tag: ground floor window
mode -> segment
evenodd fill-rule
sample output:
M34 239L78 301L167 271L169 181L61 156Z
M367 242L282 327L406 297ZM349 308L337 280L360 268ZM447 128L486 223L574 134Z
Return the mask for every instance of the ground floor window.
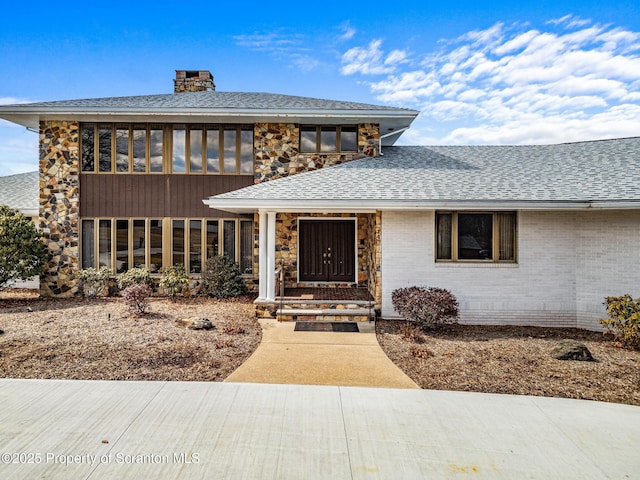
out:
M207 258L217 255L227 255L236 261L240 267L242 274L253 274L253 220L235 219L183 218L177 219L100 218L100 219L82 219L81 250L81 262L82 268L106 266L116 273L121 273L133 267L145 268L152 273L160 273L163 266L182 264L190 274L199 275L203 270Z
M516 262L516 212L436 212L436 261L460 262L469 261L500 262Z

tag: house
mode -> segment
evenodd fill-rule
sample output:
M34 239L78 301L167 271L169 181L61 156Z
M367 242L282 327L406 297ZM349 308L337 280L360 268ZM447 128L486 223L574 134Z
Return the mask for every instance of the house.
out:
M392 145L419 113L405 109L268 94L216 92L209 71L177 71L174 94L43 103L0 107L0 117L40 130L40 225L55 256L41 282L43 295L71 295L78 289L74 274L80 268L105 264L119 272L138 264L156 273L165 265L184 263L192 276L200 275L205 257L222 252L236 259L248 281L258 289L257 313L285 319L369 319L375 313L387 318L396 316L390 300L393 289L413 284L449 288L460 301L462 322L558 326L597 329L605 295L640 294L640 137L556 145L500 146L398 147Z

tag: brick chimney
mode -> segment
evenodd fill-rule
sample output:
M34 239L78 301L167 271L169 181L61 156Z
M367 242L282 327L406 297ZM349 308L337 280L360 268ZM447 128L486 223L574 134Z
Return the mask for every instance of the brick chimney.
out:
M215 85L213 82L213 77L208 70L176 70L176 77L174 81L174 93L187 92L194 92L211 90L215 90Z

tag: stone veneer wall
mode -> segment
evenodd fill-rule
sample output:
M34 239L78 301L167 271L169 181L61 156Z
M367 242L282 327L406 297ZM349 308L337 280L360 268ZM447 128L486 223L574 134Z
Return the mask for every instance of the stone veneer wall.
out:
M42 121L40 125L40 158L39 162L40 176L40 212L39 225L43 235L43 240L49 249L50 259L45 268L40 280L40 295L45 296L73 296L78 290L78 281L75 275L79 268L79 152L78 148L79 124L74 122L56 121Z
M348 153L299 153L299 140L300 132L299 125L293 124L256 123L254 131L255 163L254 167L255 183L276 179L305 171L314 170L343 163L367 156L379 156L379 140L380 136L378 124L358 124L358 152Z
M381 258L381 211L375 211L377 213L365 216L364 220L366 223L364 245L364 251L367 270L368 286L369 292L375 303L375 308L381 308L382 297Z
M276 217L276 268L284 267L285 288L291 288L302 285L311 287L316 285L308 282L299 285L297 276L298 217L331 218L352 218L357 217L358 269L358 278L357 285L366 285L370 283L370 259L376 256L370 252L373 247L370 233L372 227L375 223L375 214L316 214L278 213ZM344 284L321 284L322 287L341 286L351 286L356 284L350 283Z

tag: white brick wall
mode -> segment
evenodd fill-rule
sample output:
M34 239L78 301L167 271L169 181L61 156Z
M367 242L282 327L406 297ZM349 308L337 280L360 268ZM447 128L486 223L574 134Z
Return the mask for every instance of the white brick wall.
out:
M437 286L451 290L460 301L461 321L466 323L511 324L579 327L599 330L598 318L604 315L603 300L605 295L616 295L628 292L640 297L640 270L638 257L640 250L640 211L620 211L616 212L518 212L518 264L484 264L438 263L434 262L434 212L382 212L382 267L383 317L397 316L391 304L391 291L396 288L413 285Z

